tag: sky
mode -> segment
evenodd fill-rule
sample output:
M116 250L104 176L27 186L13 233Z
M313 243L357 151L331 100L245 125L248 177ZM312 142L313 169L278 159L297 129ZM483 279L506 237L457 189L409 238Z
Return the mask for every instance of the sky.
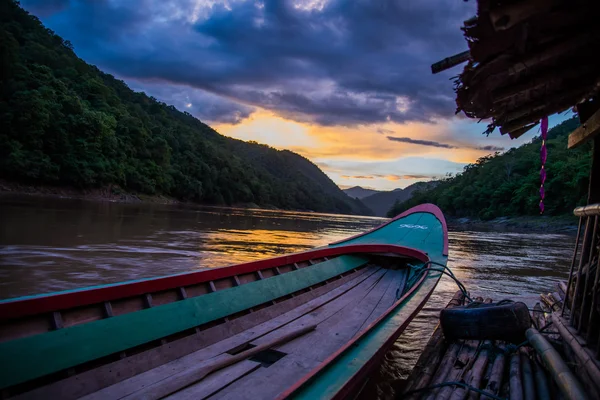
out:
M503 151L531 140L538 132L534 129L515 141L496 132L488 137L482 134L487 125L456 114L452 78L460 73L461 66L432 76L430 64L468 49L459 26L475 14L476 1L439 0L148 0L21 0L22 6L40 19L49 28L72 43L78 56L123 80L134 90L144 92L195 116L224 135L297 152L314 162L342 188L358 185L383 190L402 188L418 181L429 180L461 172L466 164L495 151ZM550 126L565 117L550 118Z

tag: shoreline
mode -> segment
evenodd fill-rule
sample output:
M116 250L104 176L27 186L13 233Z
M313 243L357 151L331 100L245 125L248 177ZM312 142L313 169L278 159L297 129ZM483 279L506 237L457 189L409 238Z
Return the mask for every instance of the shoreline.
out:
M492 220L486 221L470 218L447 218L448 229L487 231L506 232L525 233L529 232L542 233L551 233L576 235L578 225L578 221L577 217L570 215L563 215L559 216L532 216L500 217Z
M144 195L129 193L116 186L108 186L103 188L87 189L79 189L71 187L59 187L44 185L33 185L21 184L0 179L0 195L23 195L84 200L102 202L110 202L136 204L136 203L177 205L227 207L282 211L296 211L300 212L304 210L281 210L275 207L261 206L252 203L248 204L237 204L230 206L217 206L209 204L182 201L163 195ZM466 230L512 232L522 233L531 232L563 233L576 235L577 229L577 217L565 215L561 216L530 216L502 217L487 221L471 218L446 217L447 223L450 230Z
M102 188L86 189L80 189L72 187L60 186L38 185L29 185L12 182L0 179L0 194L27 195L35 196L85 200L96 201L103 201L125 203L142 203L165 204L182 204L186 203L176 199L161 195L140 195L127 192L117 186L107 186Z

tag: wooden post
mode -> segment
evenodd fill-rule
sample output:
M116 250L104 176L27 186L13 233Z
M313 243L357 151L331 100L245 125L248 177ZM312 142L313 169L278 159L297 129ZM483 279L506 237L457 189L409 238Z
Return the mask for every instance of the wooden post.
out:
M563 302L563 307L561 312L561 316L564 316L564 312L566 307L568 307L569 296L572 280L574 270L574 266L576 262L577 254L578 250L581 231L583 217L579 217L579 220L577 232L575 247L570 269L569 277L566 289L565 298Z
M590 176L589 189L588 200L588 204L595 204L600 202L600 138L596 137L593 142L592 161Z

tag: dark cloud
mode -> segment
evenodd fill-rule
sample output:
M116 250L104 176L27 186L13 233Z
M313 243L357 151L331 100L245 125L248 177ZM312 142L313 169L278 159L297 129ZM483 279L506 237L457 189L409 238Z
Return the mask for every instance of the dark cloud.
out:
M416 174L414 175L403 175L402 178L405 179L430 179L434 177L435 176L427 175L422 175Z
M503 147L496 146L490 145L486 145L488 146L482 146L474 148L478 150L491 151L503 151L506 149Z
M491 145L481 146L458 146L434 141L413 139L406 137L397 137L387 136L388 140L412 144L434 147L440 148L451 149L469 149L487 151L502 151L506 148Z
M54 8L39 0L24 0L22 4L33 12L47 7L41 18L49 27L73 43L77 52L85 59L125 79L157 80L201 90L247 106L270 109L297 120L330 125L350 125L386 122L432 121L436 118L452 116L455 108L451 83L447 80L456 70L431 76L429 64L467 48L458 26L474 13L474 4L447 0L428 1L368 0L323 0L323 7L311 9L306 5L320 3L296 0L232 1L202 8L190 0L123 2L101 1L52 1ZM219 107L207 109L206 114L223 112Z
M30 12L41 18L54 14L68 7L70 0L28 0L22 3L27 6Z
M391 134L395 134L395 132L391 130L383 128L378 128L376 131L381 134L387 134L387 135Z
M425 140L421 140L413 139L405 137L396 137L388 136L387 138L392 141L426 146L442 148L451 149L456 149L459 147L448 144L433 141Z
M134 80L130 80L130 85L132 89L145 92L150 93L160 101L173 105L177 108L188 112L201 120L208 122L215 122L237 124L247 117L254 111L253 107L247 106L201 90L186 88L184 86L158 82L147 82Z

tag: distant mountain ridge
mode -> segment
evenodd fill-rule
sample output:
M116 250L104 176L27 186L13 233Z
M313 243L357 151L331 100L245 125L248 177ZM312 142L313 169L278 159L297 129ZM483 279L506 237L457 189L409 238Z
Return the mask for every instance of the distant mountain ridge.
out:
M374 189L364 188L360 186L355 186L350 188L345 189L341 190L349 196L349 197L354 198L362 199L377 193L378 193L382 192Z
M361 199L362 203L370 209L376 216L385 217L390 209L397 203L395 202L401 203L410 199L414 192L428 190L436 186L439 183L436 181L432 181L428 182L418 182L408 186L403 189L397 189L390 191L376 193Z

